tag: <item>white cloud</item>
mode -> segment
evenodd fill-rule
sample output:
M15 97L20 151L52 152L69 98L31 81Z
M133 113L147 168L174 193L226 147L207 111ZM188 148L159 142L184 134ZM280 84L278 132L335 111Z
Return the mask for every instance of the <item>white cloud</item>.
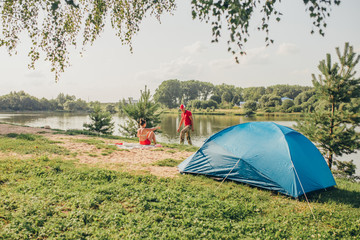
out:
M265 47L261 47L257 48L249 49L246 53L246 55L240 56L239 59L240 64L247 65L261 65L269 63L270 59L270 55L267 52L268 49Z
M305 75L309 76L311 75L311 71L307 68L306 69L296 70L292 71L291 74L296 75Z
M204 51L209 47L203 43L204 42L198 41L190 45L184 47L183 50L188 53L191 54L195 54L200 53Z
M283 43L279 45L277 52L277 54L282 55L293 55L299 52L299 49L297 45L290 43Z
M215 67L221 69L227 69L232 68L243 65L263 65L269 63L270 57L270 56L266 51L268 50L264 47L259 47L261 48L256 48L250 49L246 51L246 55L243 55L238 57L239 63L238 65L235 60L235 56L224 59L217 59L210 62L209 64L211 67Z
M358 54L360 54L360 45L358 46L354 46L354 52Z
M160 64L159 68L151 70L139 72L134 78L138 81L158 81L160 82L169 79L184 79L188 80L197 78L200 73L201 73L202 69L202 65L196 62L189 57L181 57L168 62L164 62Z
M25 74L26 77L29 78L45 78L45 75L40 71L34 70L36 71L32 71Z
M233 68L237 66L237 63L236 63L234 58L228 58L224 59L217 59L210 62L209 65L214 68L223 69L228 69Z

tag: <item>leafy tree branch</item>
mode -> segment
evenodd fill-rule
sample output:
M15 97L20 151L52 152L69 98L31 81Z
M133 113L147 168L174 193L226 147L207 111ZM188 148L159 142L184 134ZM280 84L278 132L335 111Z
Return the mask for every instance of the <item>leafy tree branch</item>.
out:
M79 44L84 52L86 44L92 45L101 34L107 24L111 24L122 44L129 46L132 52L132 39L140 29L140 25L145 17L154 17L160 21L160 17L165 13L173 13L176 8L176 0L34 0L23 0L19 1L9 0L0 0L0 47L5 47L10 54L15 52L24 34L31 40L32 45L29 51L30 62L29 67L34 68L35 62L39 60L41 51L45 54L45 60L51 62L51 71L55 73L55 80L58 81L61 73L70 65L69 48L77 48ZM213 42L218 42L221 37L226 38L228 45L228 51L234 54L236 62L238 56L245 53L245 45L250 36L249 29L254 20L255 13L259 13L262 17L257 29L266 33L265 44L270 45L274 40L269 37L269 28L272 18L279 22L283 13L278 10L282 0L191 0L193 18L210 23L212 28ZM340 0L303 0L305 11L309 12L309 16L313 21L312 34L316 29L322 36L326 27L326 19L330 16L331 6L340 4ZM227 37L222 36L224 32L229 33Z

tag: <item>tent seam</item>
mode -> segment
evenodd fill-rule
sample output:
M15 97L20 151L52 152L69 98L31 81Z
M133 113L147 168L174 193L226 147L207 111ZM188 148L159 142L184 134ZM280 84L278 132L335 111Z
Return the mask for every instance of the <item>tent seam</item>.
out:
M283 134L283 137L285 141L284 141L286 144L287 152L289 156L292 166L293 172L292 170L293 174L293 177L295 181L294 180L295 184L295 192L297 195L298 189L296 182L296 176L297 174L295 166L293 162L292 157L290 151L289 145L287 141L286 140L286 136L284 136L288 134ZM298 176L299 181L300 183L300 180Z

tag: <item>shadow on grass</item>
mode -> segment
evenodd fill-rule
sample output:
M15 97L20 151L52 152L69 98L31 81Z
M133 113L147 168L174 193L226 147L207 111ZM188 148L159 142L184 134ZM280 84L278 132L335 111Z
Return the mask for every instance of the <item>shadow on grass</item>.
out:
M312 192L305 194L310 202L324 203L331 204L331 203L348 205L354 208L360 208L360 191L356 190L349 190L340 188L338 186L330 188L320 190ZM273 195L281 195L290 199L297 199L291 196L282 194L276 191L271 190L262 188L244 183L231 180L227 179L226 182L234 182L234 183L258 189L260 191L265 191L269 192ZM223 178L213 177L215 176L209 176L198 174L181 173L183 174L187 174L195 176L205 176L219 182L223 181ZM306 197L303 195L298 198L297 200L306 202ZM357 186L356 189L360 189Z
M349 205L354 208L360 208L360 192L356 191L341 189L340 189L336 187L326 190L318 191L312 193L308 193L307 196L311 202L325 203L329 203L344 204ZM306 201L304 196L303 195L300 199Z

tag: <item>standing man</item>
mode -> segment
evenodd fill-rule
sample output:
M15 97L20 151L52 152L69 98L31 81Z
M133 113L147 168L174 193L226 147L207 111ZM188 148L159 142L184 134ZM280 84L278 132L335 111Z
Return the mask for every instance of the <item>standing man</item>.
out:
M188 144L191 145L192 145L190 133L190 128L193 132L194 130L192 114L190 111L186 110L184 105L183 104L180 106L181 112L182 110L181 118L179 126L177 130L178 133L184 121L184 123L185 127L181 130L180 135L180 144L184 144L184 138L186 133Z

